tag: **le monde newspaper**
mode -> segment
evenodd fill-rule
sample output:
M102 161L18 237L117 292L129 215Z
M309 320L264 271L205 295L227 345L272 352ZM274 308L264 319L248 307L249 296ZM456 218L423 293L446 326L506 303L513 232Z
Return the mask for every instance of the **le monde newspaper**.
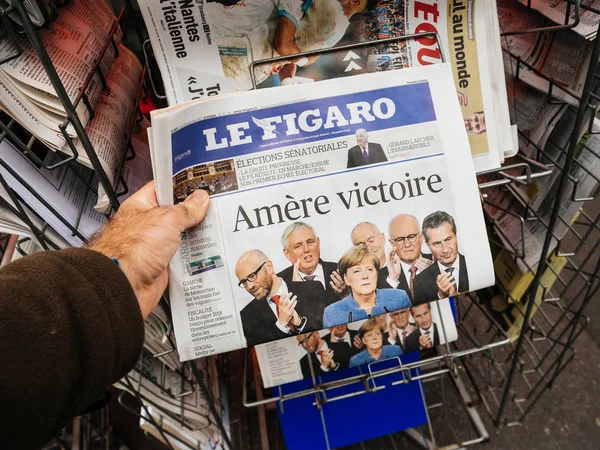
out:
M441 64L300 85L212 97L153 112L150 137L159 204L168 205L182 201L194 190L203 189L212 196L207 218L198 226L183 233L180 247L170 266L170 296L178 349L183 361L358 321L492 285L494 274L470 150L449 64Z

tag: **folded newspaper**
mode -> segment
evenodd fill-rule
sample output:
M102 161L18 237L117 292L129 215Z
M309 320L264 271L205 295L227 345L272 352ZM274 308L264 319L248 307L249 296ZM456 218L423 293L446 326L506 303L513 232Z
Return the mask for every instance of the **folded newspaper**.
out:
M450 65L444 64L392 72L376 73L318 83L310 91L299 85L200 100L153 112L150 142L159 204L177 204L195 190L203 189L213 197L207 216L201 225L182 233L182 243L170 266L170 298L178 349L183 361L359 320L494 284L494 275L469 144L459 112Z
M140 5L161 73L170 105L229 92L253 89L253 77L258 87L303 83L412 66L423 66L447 61L454 67L454 91L461 101L461 109L477 171L499 167L506 153L512 153L513 148L504 81L498 20L494 1L400 0L324 0L317 2L298 0L219 2L195 2L191 1L163 2L140 0ZM440 40L430 36L406 40L398 40L299 58L291 56L300 52L317 51L347 44L370 42L424 32L437 32ZM273 62L257 65L251 74L251 62L290 55L290 60Z

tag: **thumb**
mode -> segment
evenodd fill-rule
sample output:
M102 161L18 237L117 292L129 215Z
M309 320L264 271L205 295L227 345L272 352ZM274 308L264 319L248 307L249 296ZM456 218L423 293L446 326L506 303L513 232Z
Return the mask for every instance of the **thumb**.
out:
M183 231L200 223L205 217L207 213L209 205L209 196L203 189L197 189L182 202L172 207L176 220L178 228Z

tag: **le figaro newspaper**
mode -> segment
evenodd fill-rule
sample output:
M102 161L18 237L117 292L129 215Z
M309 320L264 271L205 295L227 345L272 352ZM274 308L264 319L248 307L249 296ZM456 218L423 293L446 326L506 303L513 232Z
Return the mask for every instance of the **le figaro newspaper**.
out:
M182 233L181 245L170 266L170 296L177 343L182 360L224 352L368 318L494 284L494 274L472 160L449 65L445 64L319 82L308 89L301 85L213 97L153 112L150 139L159 204L177 204L198 188L212 195L207 218L198 226Z
M313 82L367 73L449 62L454 69L455 95L460 99L461 109L477 171L496 168L513 149L503 68L499 26L495 0L239 0L168 0L162 1L140 0L140 5L164 83L166 95L170 105L235 91L246 91L253 88L252 74L258 88L299 83L309 84ZM365 42L372 44L282 61L262 63L250 68L251 63L301 52L315 51ZM402 40L393 38L426 32L438 33L439 39L431 35ZM384 44L374 42L388 39Z

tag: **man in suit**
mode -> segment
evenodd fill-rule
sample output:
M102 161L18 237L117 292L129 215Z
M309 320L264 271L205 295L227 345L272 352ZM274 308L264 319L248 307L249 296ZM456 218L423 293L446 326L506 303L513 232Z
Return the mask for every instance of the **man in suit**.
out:
M416 303L415 296L416 278L433 263L431 254L422 253L423 235L420 231L419 223L415 216L408 214L400 214L392 219L389 225L389 241L392 246L392 250L389 255L388 270L389 274L388 279L388 283L393 287L406 291L414 305Z
M380 231L376 225L370 222L361 222L355 226L351 233L351 239L354 246L363 245L370 249L376 256L379 260L380 264L380 269L378 273L377 288L380 289L386 289L392 287L397 287L397 283L388 281L389 272L387 266L387 259L385 249L385 244L386 242L384 234Z
M267 256L260 250L249 250L241 255L235 267L235 272L239 281L239 285L255 298L241 310L240 314L247 345L251 346L305 332L321 329L323 324L322 319L324 309L326 305L320 301L319 293L321 289L319 283L287 283L276 275L273 265Z
M293 264L277 274L285 283L312 281L319 282L323 289L320 297L327 305L343 297L346 289L346 284L337 271L337 263L320 260L320 241L311 225L298 221L289 225L282 234L281 241L285 257Z
M307 354L302 357L300 361L300 365L303 377L307 379L311 377L309 358L311 359L314 375L319 376L324 374L342 369L341 365L337 360L337 351L331 347L326 341L321 338L319 332L315 331L308 334L295 336L299 344L306 350Z
M419 351L420 350L430 349L441 344L437 326L432 319L430 306L429 302L409 308L417 326L417 330L410 334L406 339L405 347L407 352Z
M336 354L336 361L340 363L341 368L345 368L349 367L350 358L361 351L363 345L357 331L349 330L347 324L344 324L328 328L330 332L322 338Z
M425 241L437 261L420 274L417 285L417 303L430 301L454 296L461 292L467 292L469 288L468 272L465 257L458 252L457 231L455 222L451 215L443 211L437 211L424 218L422 229Z
M368 143L368 132L364 129L358 129L356 132L356 139L357 145L349 149L348 152L347 168L351 168L383 162L387 162L387 158L381 145L376 143Z
M388 343L392 345L398 345L405 354L407 352L406 347L406 340L417 328L409 323L410 312L410 308L400 310L389 313L391 320L389 327L389 334Z

